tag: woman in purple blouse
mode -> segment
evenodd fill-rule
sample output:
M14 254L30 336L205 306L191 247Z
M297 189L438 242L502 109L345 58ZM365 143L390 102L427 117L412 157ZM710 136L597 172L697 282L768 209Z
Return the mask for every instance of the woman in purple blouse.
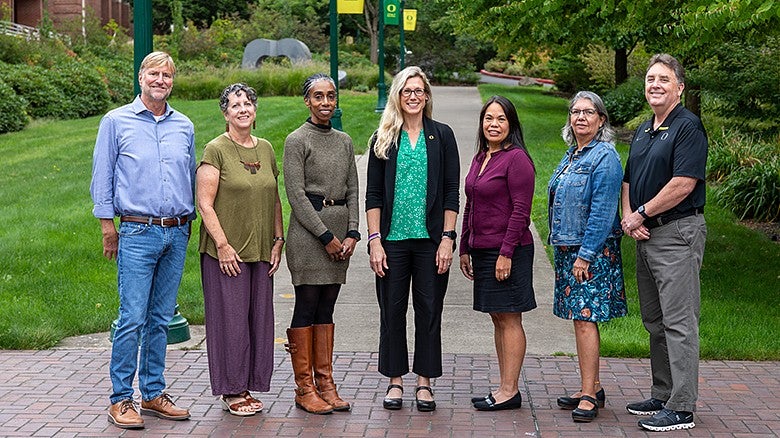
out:
M516 109L509 100L501 96L492 96L481 109L478 149L465 180L466 205L464 213L460 251L460 269L467 278L474 281L474 310L490 313L494 326L494 335L500 373L500 387L486 396L471 398L476 410L488 411L520 408L522 399L518 389L518 381L526 349L526 340L522 322L522 313L534 309L536 305L532 283L533 241L529 226L534 186L535 170L532 160L526 149Z

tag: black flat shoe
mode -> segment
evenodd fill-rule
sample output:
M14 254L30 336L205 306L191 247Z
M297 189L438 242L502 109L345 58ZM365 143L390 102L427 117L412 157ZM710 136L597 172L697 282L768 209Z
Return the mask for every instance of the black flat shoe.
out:
M557 401L558 406L564 409L574 410L579 404L581 398L575 397L564 396L558 398ZM599 408L603 408L605 405L605 393L603 387L595 394L596 396L597 404Z
M515 396L501 403L495 403L495 400L492 394L480 401L474 403L474 408L480 411L493 411L513 409L517 409L521 408L522 398L519 391Z
M383 408L390 410L399 410L403 407L403 402L402 398L390 398L386 396L383 400ZM393 384L388 385L386 394L389 393L391 389L400 389L403 394L403 388L401 385Z
M572 411L572 418L574 422L592 422L598 415L598 411L599 409L597 400L587 395L581 396L581 400L588 402L593 404L593 408L589 409L582 409L578 407Z
M428 386L417 386L415 389L415 399L417 410L421 412L430 412L436 410L436 402L432 400L430 401L425 400L421 400L416 397L417 393L422 390L426 390L430 392L431 396L433 396L433 390Z
M487 400L491 395L492 397L492 392L487 395L488 396L480 397L472 397L471 399L471 403L474 404L474 403Z

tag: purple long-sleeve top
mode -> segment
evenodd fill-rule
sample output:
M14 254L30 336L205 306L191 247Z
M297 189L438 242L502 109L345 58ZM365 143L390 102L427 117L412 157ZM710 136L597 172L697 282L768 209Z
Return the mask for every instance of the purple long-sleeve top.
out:
M478 152L475 156L465 180L466 203L464 212L460 246L460 255L467 254L472 249L500 249L500 255L511 258L517 245L527 245L532 243L532 236L529 228L534 186L535 171L529 156L524 150L518 147L512 147L494 153L480 176L479 172L486 157L486 152Z

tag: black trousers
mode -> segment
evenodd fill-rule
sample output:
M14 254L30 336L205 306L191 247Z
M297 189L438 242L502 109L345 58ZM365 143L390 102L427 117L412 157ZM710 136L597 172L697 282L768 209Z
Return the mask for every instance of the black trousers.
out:
M401 377L409 372L406 331L407 327L406 317L411 282L412 301L414 312L415 332L413 373L425 377L438 377L442 375L441 332L441 319L443 304L448 282L449 270L440 276L437 272L436 259L437 244L431 239L410 239L401 241L384 241L383 246L386 254L388 267L383 278L376 277L377 297L380 309L380 319L379 372L388 377Z

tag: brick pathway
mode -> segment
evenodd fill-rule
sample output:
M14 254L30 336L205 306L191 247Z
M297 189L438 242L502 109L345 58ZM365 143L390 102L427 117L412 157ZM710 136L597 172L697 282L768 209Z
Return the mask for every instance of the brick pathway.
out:
M65 349L40 351L0 351L0 436L216 436L374 437L421 436L458 437L485 436L553 437L648 436L636 427L636 417L624 412L625 403L647 397L649 361L641 359L602 359L601 380L607 393L607 406L592 424L573 424L569 412L557 408L554 398L577 385L576 358L566 357L528 356L524 365L521 386L524 402L522 410L498 412L477 412L470 407L469 397L485 394L498 379L498 369L491 354L444 354L444 376L435 380L434 386L438 408L434 413L419 413L413 407L413 381L411 375L406 378L405 408L399 411L387 411L380 407L386 382L376 371L376 353L336 353L335 376L342 395L355 403L352 412L321 416L308 414L294 407L292 400L293 378L287 354L276 352L276 365L270 394L259 394L266 406L264 412L253 417L239 418L223 412L210 392L205 351L169 351L167 377L170 391L182 406L191 406L192 420L175 423L146 416L146 428L140 431L122 431L106 421L110 384L107 369L110 352L104 349ZM672 436L743 437L776 436L780 428L780 412L772 405L780 391L780 362L704 361L701 366L700 395L695 428Z

